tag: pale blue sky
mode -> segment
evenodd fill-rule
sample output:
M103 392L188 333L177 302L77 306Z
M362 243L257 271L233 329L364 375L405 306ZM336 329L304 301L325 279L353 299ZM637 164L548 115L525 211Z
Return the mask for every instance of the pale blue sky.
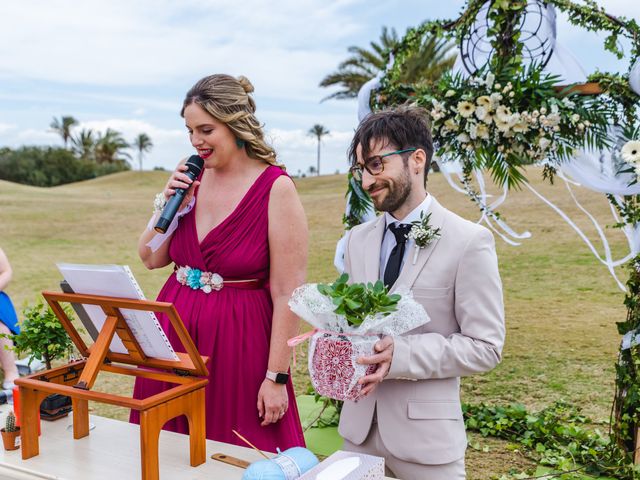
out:
M345 151L357 122L355 101L319 101L331 92L317 86L321 79L346 58L348 45L364 46L379 37L383 25L394 27L401 33L427 19L456 18L464 2L460 0L390 0L386 1L346 0L331 1L299 0L262 1L202 0L102 0L25 0L0 3L0 147L39 144L62 145L59 137L48 131L53 116L72 115L81 122L80 127L102 130L111 127L122 132L128 141L142 131L150 135L155 145L145 161L145 168L160 166L172 169L179 159L192 153L179 110L185 91L202 76L213 73L244 74L254 83L257 113L282 160L293 174L315 164L316 142L305 134L314 123L321 123L333 133L323 141L322 174L346 169ZM603 50L599 36L571 27L561 15L558 24L558 41L571 50L589 74L596 69L615 72L628 66ZM599 0L610 13L640 19L640 3L636 0Z

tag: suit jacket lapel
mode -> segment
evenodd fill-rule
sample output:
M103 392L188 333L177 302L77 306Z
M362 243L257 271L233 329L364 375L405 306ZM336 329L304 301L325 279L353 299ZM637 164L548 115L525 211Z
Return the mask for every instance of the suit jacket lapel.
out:
M381 215L374 223L372 229L367 233L365 246L370 253L365 255L365 281L375 283L379 278L381 246L386 225L384 215Z
M438 238L425 247L420 249L415 265L413 261L415 253L415 245L411 247L410 251L408 252L402 269L397 280L390 290L394 291L401 286L409 288L413 286L418 275L422 270L437 244L440 239ZM427 213L431 213L429 224L433 229L442 228L445 220L445 210L433 196ZM380 249L378 248L378 258Z

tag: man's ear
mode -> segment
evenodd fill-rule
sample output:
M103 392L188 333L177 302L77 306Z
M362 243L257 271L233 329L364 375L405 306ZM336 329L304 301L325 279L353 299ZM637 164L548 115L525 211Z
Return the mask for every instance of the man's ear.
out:
M427 168L426 161L427 163L427 157L426 152L422 149L417 149L411 157L413 169L413 173L418 173L424 169L422 168Z

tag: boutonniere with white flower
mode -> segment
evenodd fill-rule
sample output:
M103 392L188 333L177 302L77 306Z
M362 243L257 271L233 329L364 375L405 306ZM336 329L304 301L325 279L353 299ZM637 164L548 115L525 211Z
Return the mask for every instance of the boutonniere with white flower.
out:
M408 234L406 235L407 239L412 239L415 243L415 250L413 260L413 264L415 265L419 251L429 245L433 241L441 237L440 228L434 228L429 224L431 213L425 215L424 211L420 214L420 219L412 222L412 227Z

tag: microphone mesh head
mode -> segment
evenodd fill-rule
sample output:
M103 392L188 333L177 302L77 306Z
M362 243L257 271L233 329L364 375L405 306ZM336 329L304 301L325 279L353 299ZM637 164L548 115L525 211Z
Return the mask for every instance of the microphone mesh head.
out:
M192 155L186 163L188 169L186 173L191 176L191 175L195 178L199 175L202 169L204 164L204 160L200 156L196 155Z

